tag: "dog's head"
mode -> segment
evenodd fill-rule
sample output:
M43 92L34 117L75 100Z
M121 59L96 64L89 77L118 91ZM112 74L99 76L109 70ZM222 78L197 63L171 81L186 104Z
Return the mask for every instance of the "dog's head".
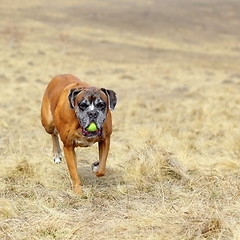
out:
M74 88L70 90L68 97L71 109L75 110L76 115L82 128L83 135L87 137L91 137L100 136L102 132L102 127L107 115L109 110L114 110L117 102L116 93L112 90L105 89L103 88L99 89L94 87L88 88ZM88 127L92 122L96 124L97 130L93 132L87 130Z

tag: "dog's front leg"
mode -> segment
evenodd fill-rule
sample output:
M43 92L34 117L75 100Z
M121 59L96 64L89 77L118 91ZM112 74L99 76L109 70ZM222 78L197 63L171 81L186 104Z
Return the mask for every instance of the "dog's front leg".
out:
M76 193L82 195L81 183L78 175L77 168L76 153L75 155L74 147L65 147L64 145L64 153L66 160L68 168L72 182L73 190Z
M93 170L94 170L97 177L100 177L105 175L106 163L108 155L110 143L110 137L103 140L98 143L99 151L99 162L94 163L93 166Z

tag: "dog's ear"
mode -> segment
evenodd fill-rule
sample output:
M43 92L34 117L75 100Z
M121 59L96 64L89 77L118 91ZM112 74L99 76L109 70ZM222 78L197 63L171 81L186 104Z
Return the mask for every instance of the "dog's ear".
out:
M114 111L112 110L114 110L117 103L117 99L116 94L113 90L110 90L103 88L100 89L105 93L108 98L109 106L110 110Z
M73 109L74 109L75 103L75 99L78 94L82 91L82 88L74 88L72 89L71 89L69 93L68 98L70 104L70 108Z

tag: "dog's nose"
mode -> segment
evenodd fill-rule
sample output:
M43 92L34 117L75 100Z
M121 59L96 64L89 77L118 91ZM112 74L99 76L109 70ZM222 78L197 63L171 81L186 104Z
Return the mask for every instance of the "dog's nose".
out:
M97 118L98 116L98 112L94 110L93 110L91 111L90 111L87 113L90 119L91 118Z

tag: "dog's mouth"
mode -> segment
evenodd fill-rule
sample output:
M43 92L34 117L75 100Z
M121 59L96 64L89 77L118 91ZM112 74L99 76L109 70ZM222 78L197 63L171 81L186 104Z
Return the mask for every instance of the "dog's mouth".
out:
M88 137L92 137L101 136L102 134L102 129L98 129L95 131L88 131L87 128L82 128L82 132L83 136Z

